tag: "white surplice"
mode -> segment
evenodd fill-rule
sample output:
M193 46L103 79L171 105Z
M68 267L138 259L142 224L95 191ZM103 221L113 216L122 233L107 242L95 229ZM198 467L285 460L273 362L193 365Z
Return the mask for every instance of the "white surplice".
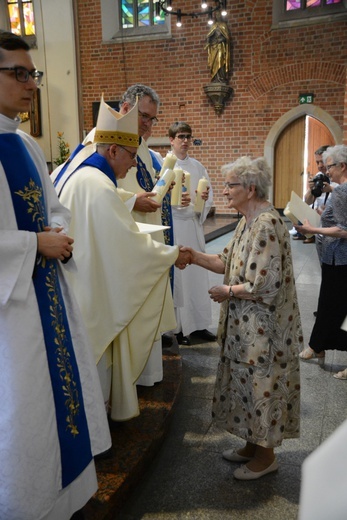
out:
M173 227L175 244L188 246L198 251L205 252L205 244L203 224L213 203L213 192L210 179L204 166L197 160L188 156L184 159L177 159L176 166L190 173L190 192L191 202L188 207L178 206L172 206ZM174 299L177 323L176 333L181 331L185 337L196 330L202 330L210 326L212 321L212 312L211 301L208 294L209 284L208 271L196 265L191 265L184 270L174 269ZM196 198L196 192L199 180L204 177L208 179L210 185L209 196L205 203L203 212L199 215L193 211Z
M70 280L82 312L92 344L97 364L106 353L107 360L103 359L104 371L112 364L111 418L119 421L129 419L139 414L136 386L136 382L143 371L155 341L160 339L161 333L176 326L168 274L178 255L178 248L164 245L152 239L150 235L141 233L110 178L95 167L83 166L72 175L65 185L60 196L61 203L69 208L72 214L70 233L74 238L74 257L78 272L71 274Z
M94 461L68 486L61 490L61 462L54 401L40 314L32 278L37 253L37 238L34 232L18 230L10 190L4 170L0 163L0 352L1 360L0 395L0 518L8 520L68 520L75 511L83 506L97 489ZM66 282L62 266L58 261L59 279L65 304L82 387L83 396L93 455L109 449L111 442L99 380L91 350L77 305ZM48 175L47 168L42 152L31 137L18 130L19 120L11 120L0 114L0 133L16 133L20 135L36 166L41 179L49 225L53 227L62 225L67 231L70 214L59 202ZM71 259L70 269L74 265Z
M147 363L140 377L136 383L140 385L150 386L157 382L161 381L163 376L162 359L162 348L161 339L158 339L153 346L151 354L148 359ZM134 167L130 169L125 178L118 181L118 185L120 192L124 189L126 193L138 193L146 191L139 185L137 178L137 169ZM162 225L161 208L155 212L140 212L133 209L132 214L135 221L149 224ZM156 183L155 174L152 165L152 161L146 141L142 138L138 151L138 156L143 162L151 177L153 183ZM164 236L162 231L152 234L152 238L164 244ZM162 330L165 332L170 329Z

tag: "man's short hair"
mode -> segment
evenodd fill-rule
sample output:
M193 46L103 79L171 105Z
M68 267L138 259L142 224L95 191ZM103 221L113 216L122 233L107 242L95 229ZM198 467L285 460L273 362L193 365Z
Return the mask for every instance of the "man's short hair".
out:
M130 86L123 95L120 102L120 106L126 102L131 106L135 106L137 98L140 101L143 97L148 96L159 108L160 100L158 94L152 88L142 84L135 84Z
M30 47L23 38L10 32L4 31L0 31L0 59L4 58L1 54L1 49L13 51L14 50L22 49L28 51L30 50Z
M169 128L169 137L174 138L176 137L177 133L183 132L187 133L192 134L192 129L188 123L181 121L175 121Z
M323 145L314 152L316 156L317 155L322 155L327 149L330 145Z

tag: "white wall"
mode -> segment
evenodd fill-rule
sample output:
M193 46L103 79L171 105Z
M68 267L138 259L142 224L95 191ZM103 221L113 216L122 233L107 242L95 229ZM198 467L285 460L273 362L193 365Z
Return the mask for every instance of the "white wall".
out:
M73 0L33 0L37 32L37 49L33 49L31 53L37 69L44 72L41 90L42 137L36 139L45 154L47 162L51 162L58 156L58 149L57 132L64 132L64 138L70 145L70 151L80 142L77 88L77 74L75 49L74 25L72 4ZM23 123L23 130L30 132L28 123Z

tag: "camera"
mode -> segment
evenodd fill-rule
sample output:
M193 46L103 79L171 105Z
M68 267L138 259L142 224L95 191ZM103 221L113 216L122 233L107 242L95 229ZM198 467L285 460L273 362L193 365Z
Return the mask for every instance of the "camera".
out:
M323 192L324 184L325 183L329 183L330 185L330 180L328 176L322 173L318 173L314 178L310 180L315 184L311 190L311 194L316 198L321 196Z

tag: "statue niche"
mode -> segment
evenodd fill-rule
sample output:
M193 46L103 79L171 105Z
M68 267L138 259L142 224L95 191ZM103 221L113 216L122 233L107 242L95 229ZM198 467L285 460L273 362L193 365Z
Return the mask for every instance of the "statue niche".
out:
M232 88L228 85L231 69L231 46L229 29L218 13L216 19L207 35L205 49L208 53L208 65L210 69L211 79L211 83L203 87L205 92L212 102L217 113L220 114L224 108L226 102L232 94Z

